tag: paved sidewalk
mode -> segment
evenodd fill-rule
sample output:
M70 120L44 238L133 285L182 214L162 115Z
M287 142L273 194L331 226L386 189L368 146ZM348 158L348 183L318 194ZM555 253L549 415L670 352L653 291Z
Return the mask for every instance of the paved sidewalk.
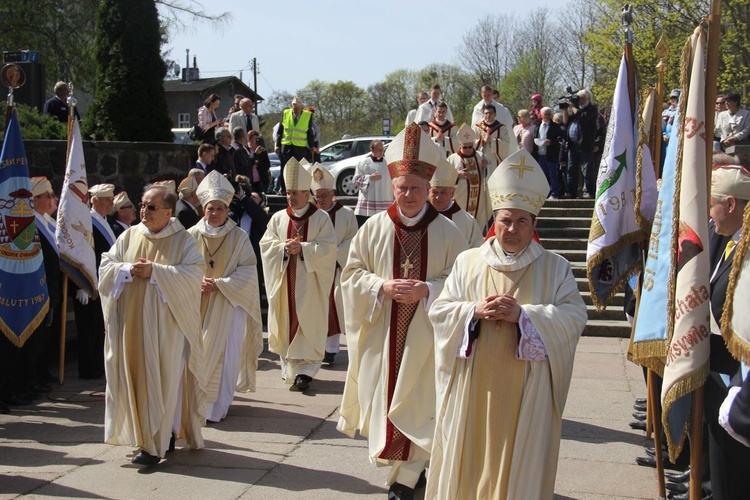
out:
M77 380L73 364L69 365L66 384L49 394L48 399L0 417L0 499L26 495L30 498L176 499L181 498L222 499L373 498L386 499L385 470L370 465L366 458L366 441L349 439L335 430L345 371L346 355L342 350L333 369L323 369L307 395L289 392L280 379L278 358L266 352L261 357L257 393L238 394L226 420L204 429L205 450L191 451L179 449L157 467L144 470L130 464L133 449L103 444L104 382ZM642 371L625 360L626 339L583 338L579 344L572 386L566 408L555 498L600 499L656 498L656 471L636 466L633 457L643 453L644 433L628 428L634 398L645 396Z

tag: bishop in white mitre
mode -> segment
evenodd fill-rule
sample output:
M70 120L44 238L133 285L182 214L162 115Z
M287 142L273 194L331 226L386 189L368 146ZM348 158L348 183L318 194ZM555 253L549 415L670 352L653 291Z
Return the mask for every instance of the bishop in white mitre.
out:
M482 230L475 219L459 206L453 199L458 172L447 160L441 158L430 181L429 201L432 206L457 226L466 240L471 249L482 245L483 239Z
M587 311L567 260L543 248L532 239L536 218L549 190L544 173L527 151L521 150L502 162L488 182L495 216L495 237L459 256L441 293L428 313L435 330L438 411L425 498L552 499L554 490L563 413L571 379L576 346L587 319Z
M484 228L492 215L491 207L487 190L488 163L484 155L473 148L477 138L475 133L465 122L458 130L458 140L460 144L460 148L458 152L448 157L448 161L454 166L458 173L458 179L454 196L455 202L463 209L475 218L480 227Z

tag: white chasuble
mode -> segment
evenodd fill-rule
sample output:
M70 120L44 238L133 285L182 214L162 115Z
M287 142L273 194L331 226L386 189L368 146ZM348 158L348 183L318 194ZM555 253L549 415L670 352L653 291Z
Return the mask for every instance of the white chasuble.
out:
M518 144L516 140L512 140L509 138L514 137L502 123L496 120L492 125L482 121L472 127L479 138L476 142L476 149L484 155L488 162L487 171L487 177L491 176L497 166L506 158L518 150Z
M270 220L266 231L260 242L263 270L269 305L268 316L269 350L288 360L306 360L310 362L320 362L324 357L328 326L328 311L329 297L335 273L336 255L336 235L329 216L323 211L309 204L306 212L300 217L295 216L290 207L273 215ZM301 243L302 251L296 255L287 255L284 249L285 241L295 239ZM285 379L288 384L293 383L295 374L286 373Z
M192 449L204 446L201 433L206 403L206 377L200 329L200 288L205 264L194 239L175 218L158 233L152 233L142 223L127 229L107 253L103 253L99 273L99 288L106 327L105 348L106 388L105 443L136 446L153 455L163 457L168 448L176 409L181 408L181 429L177 437L186 439ZM151 278L133 278L123 283L122 274L130 275L130 266L142 257L153 262ZM181 370L185 351L188 357L185 369ZM178 400L182 381L182 402Z
M428 282L432 288L432 300L438 295L454 261L467 245L456 227L429 205L423 217L415 226L407 227L401 221L395 203L388 211L371 218L359 229L352 242L346 267L342 273L342 287L346 311L346 326L349 364L337 429L352 437L357 430L368 439L370 460L380 465L391 465L400 460L427 459L434 430L435 396L433 331L427 315L426 304L429 297L412 304L399 304L380 293L385 281L405 276Z
M475 218L470 215L457 204L454 201L449 208L441 213L455 224L461 232L467 241L469 248L474 248L478 247L483 243L484 239L481 229Z
M204 346L207 377L207 396L210 403L216 403L219 393L231 394L221 402L221 419L225 416L235 390L245 392L255 390L255 379L258 358L263 349L262 328L256 257L247 234L230 219L216 231L210 231L204 218L187 231L196 239L198 248L206 261L205 278L213 278L217 291L201 295L202 336ZM225 360L226 355L238 358L237 362L231 362L227 365L232 367L232 373L226 373ZM241 349L227 351L227 342L240 345Z
M328 213L334 226L337 248L336 271L330 295L329 306L328 337L345 332L345 310L343 306L343 298L341 290L341 270L345 267L351 242L358 229L358 223L354 212L337 201Z
M480 227L484 227L492 215L491 205L487 189L487 169L481 165L485 157L475 150L472 154L464 156L461 152L451 155L447 160L459 171L465 170L468 175L466 179L458 179L453 201L469 214L475 218Z
M545 250L534 241L509 262L494 237L480 247L466 252L459 256L442 292L430 309L430 318L435 328L438 410L434 445L432 449L430 472L425 498L551 499L553 495L561 432L562 416L570 383L576 346L587 319L586 307L580 295L569 264L565 259ZM457 358L459 347L473 315L476 303L491 295L504 293L513 295L538 331L547 352L547 358L541 361L525 361L517 358L519 336L517 325L502 321L481 321L470 358Z
M457 127L449 121L447 121L441 125L437 121L432 120L429 125L429 133L434 142L443 149L446 158L452 154L456 153L459 149L459 143L457 137Z

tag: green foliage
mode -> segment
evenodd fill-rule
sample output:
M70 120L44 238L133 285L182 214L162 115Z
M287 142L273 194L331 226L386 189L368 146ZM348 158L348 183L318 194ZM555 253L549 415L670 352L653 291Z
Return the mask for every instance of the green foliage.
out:
M750 0L725 0L722 12L722 28L720 53L721 57L721 63L717 87L718 91L736 91L743 97L743 107L747 107L746 103L750 100L750 86L747 73L750 63Z
M28 106L24 104L17 104L16 109L22 136L26 140L38 139L61 140L67 140L67 124L58 121L55 117L40 113L36 108ZM2 124L4 127L5 121L7 103L3 101L0 107L0 117L2 117ZM4 139L4 129L0 133L0 140Z
M88 111L84 135L97 140L172 142L171 128L172 124L168 114L163 82L167 67L160 56L161 36L158 15L154 0L103 0L98 13L99 29L96 40L97 81L94 101Z

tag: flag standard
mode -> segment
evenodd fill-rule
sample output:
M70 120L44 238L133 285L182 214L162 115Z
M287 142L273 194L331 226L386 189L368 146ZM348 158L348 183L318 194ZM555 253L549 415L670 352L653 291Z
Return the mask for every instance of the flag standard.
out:
M0 330L16 347L22 347L43 320L49 309L49 298L41 246L36 228L28 164L16 111L12 110L0 156Z

